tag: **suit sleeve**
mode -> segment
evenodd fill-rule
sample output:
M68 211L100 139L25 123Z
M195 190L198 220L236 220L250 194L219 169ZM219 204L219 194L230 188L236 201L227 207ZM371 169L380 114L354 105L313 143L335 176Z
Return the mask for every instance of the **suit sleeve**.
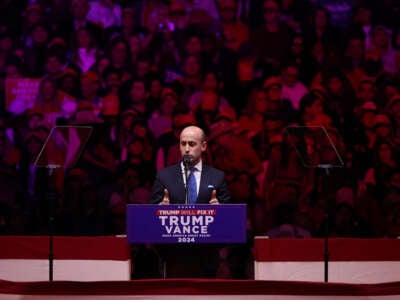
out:
M217 190L217 198L218 200L221 204L225 204L230 202L230 194L228 189L227 184L225 180L225 176L226 175L222 174L221 184Z
M156 178L153 184L152 191L152 195L150 200L150 204L157 204L161 202L164 196L164 190L165 188L160 179L159 174L157 174Z

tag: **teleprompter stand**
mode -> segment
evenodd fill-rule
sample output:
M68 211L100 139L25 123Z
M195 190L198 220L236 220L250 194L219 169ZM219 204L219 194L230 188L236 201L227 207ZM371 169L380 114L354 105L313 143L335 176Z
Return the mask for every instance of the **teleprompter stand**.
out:
M59 197L57 186L57 180L61 174L68 168L74 167L81 155L92 132L93 128L89 126L57 126L52 128L43 145L41 150L35 160L34 165L38 168L45 168L48 170L49 176L46 195L49 208L49 215L48 219L49 225L48 233L49 237L49 248L48 252L49 268L49 281L53 281L54 244L53 246L55 227L55 216L56 204Z
M324 236L324 281L328 283L329 265L329 206L329 201L327 193L327 187L329 175L332 168L343 167L344 163L331 136L325 127L321 126L288 126L285 131L293 145L304 166L308 168L315 168L321 171L323 177L321 189L325 199L324 209L325 207L324 217L325 221Z

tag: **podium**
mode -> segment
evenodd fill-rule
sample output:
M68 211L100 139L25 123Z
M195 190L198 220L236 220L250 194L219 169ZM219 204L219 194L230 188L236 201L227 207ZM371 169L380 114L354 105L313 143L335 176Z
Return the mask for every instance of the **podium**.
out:
M127 240L129 244L154 244L160 257L162 268L160 272L164 278L169 277L200 277L205 278L214 277L218 263L220 244L239 244L246 243L247 238L246 229L246 219L247 213L245 204L228 204L210 205L206 204L188 205L177 204L167 205L147 205L127 204Z

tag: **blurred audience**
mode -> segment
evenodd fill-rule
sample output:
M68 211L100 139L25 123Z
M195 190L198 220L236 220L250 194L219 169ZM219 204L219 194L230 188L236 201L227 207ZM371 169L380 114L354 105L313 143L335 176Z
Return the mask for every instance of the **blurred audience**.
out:
M316 1L251 1L219 0L215 1L155 0L148 1L94 0L48 1L3 1L0 5L0 171L2 187L0 201L0 233L5 234L44 234L48 231L49 201L48 172L34 163L52 127L57 125L92 126L94 131L75 166L58 174L55 193L56 233L81 235L125 234L125 204L130 203L147 203L150 185L156 170L179 161L179 133L183 127L193 124L203 127L208 137L209 146L204 158L207 163L224 170L234 203L248 203L249 235L266 234L272 237L315 237L324 235L324 210L330 211L329 235L349 237L395 237L399 235L400 67L400 28L393 9L384 1L352 1ZM223 258L220 274L229 278L244 278L248 271L239 261L248 261L248 250L231 248ZM289 135L287 127L323 128L329 138ZM328 177L311 167L324 161L343 164L343 168L335 168ZM341 16L336 8L344 2L346 10Z

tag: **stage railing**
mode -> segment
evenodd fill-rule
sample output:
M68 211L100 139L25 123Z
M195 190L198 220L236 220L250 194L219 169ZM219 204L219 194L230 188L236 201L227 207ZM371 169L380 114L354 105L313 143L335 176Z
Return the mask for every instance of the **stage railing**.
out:
M329 243L329 282L356 283L378 283L396 281L400 281L400 239L364 239L342 238L330 238ZM324 281L324 239L272 239L265 237L255 237L255 279L262 280L281 280Z
M56 236L54 240L54 280L93 281L130 280L130 247L127 243L125 237L108 236L92 237L68 237ZM351 239L331 238L329 242L330 259L329 264L329 281L345 283L378 283L400 281L400 239ZM323 254L323 239L271 239L263 237L256 237L254 247L255 280L295 281L307 281L322 282L324 277ZM0 236L0 279L14 281L48 281L48 236Z
M126 241L125 237L108 236L86 237L76 237L56 236L54 239L54 280L94 281L107 280L130 280L130 248ZM49 237L45 236L0 236L0 279L16 281L41 281L48 280L49 260L48 262L49 244Z

